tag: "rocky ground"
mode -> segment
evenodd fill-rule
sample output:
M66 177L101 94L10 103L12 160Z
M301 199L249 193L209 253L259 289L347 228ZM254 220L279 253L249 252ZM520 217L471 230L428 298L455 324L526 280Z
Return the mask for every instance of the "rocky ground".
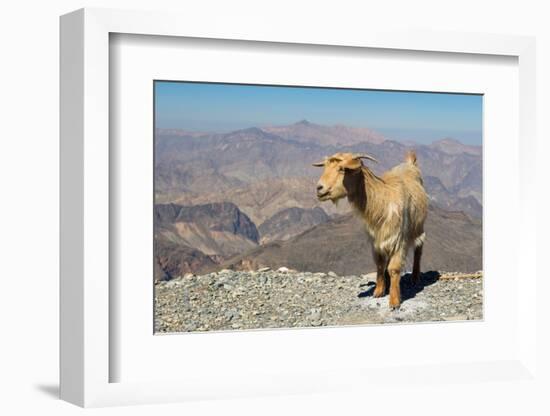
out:
M263 269L252 272L241 272L226 270L199 276L189 275L168 281L155 282L155 331L163 333L172 332L209 331L268 328L285 328L386 323L466 320L482 319L483 291L482 272L466 274L461 273L429 272L422 274L420 283L414 288L408 273L401 278L402 304L400 310L392 311L388 306L388 296L375 299L372 295L375 284L375 274L340 276L332 272L326 273L297 272L283 267L277 270Z

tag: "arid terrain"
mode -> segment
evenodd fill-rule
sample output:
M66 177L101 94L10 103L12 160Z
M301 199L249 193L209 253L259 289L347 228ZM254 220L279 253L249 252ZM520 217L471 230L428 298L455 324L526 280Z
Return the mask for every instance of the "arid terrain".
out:
M206 134L181 130L157 130L155 140L155 281L168 281L182 277L187 273L203 275L225 269L247 272L264 267L278 268L283 265L301 272L322 273L332 271L341 275L360 275L374 271L369 247L359 220L352 215L345 200L337 206L329 202L319 203L315 196L315 184L321 171L310 164L338 151L367 152L375 156L381 163L369 165L375 173L381 173L401 162L406 151L412 147L416 150L430 201L430 209L426 225L427 236L423 260L423 270L442 270L472 272L482 269L482 155L480 146L465 145L447 137L428 145L397 142L371 129L319 125L303 120L292 125L254 127L227 133Z
M227 270L197 276L191 275L169 281L157 281L155 287L155 331L160 333L171 332L214 331L271 328L295 328L329 326L404 323L411 322L457 321L478 320L483 318L483 285L481 272L465 274L430 271L422 274L419 284L413 287L408 273L401 280L403 302L399 310L392 311L388 306L388 296L375 299L372 295L375 284L375 274L355 275L339 275L331 271L327 273L299 272L283 267L276 270L265 268L250 272L238 272Z

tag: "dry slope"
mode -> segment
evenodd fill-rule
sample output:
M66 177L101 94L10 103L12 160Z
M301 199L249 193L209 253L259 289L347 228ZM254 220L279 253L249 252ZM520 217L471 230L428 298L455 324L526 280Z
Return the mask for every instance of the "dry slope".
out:
M275 268L282 264L300 271L321 272L334 271L341 274L361 274L376 270L371 254L371 247L360 220L351 213L318 225L287 241L277 241L255 248L224 263L221 267L238 270L253 270L265 266ZM422 270L457 270L468 272L482 269L482 228L479 220L473 220L461 212L449 212L431 206L426 223L426 232L427 236L422 263ZM410 270L411 261L409 257L407 265ZM214 271L206 267L204 271Z

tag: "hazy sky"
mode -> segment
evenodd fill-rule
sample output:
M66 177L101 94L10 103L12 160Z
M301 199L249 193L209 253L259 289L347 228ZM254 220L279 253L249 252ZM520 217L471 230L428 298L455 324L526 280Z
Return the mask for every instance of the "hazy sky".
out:
M428 143L446 137L451 137L469 144L481 144L482 128L482 96L478 95L380 91L316 88L256 86L242 85L156 81L155 86L156 127L222 132L263 125L286 125L305 119L313 123L329 125L340 124L357 127L366 127L379 131L387 137L399 140L412 140L422 143Z

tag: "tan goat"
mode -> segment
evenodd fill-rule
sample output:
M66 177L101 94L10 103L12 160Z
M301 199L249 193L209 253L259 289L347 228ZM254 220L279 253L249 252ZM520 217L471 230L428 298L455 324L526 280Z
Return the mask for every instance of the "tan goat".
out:
M362 163L362 159L376 160L372 156L364 154L337 153L314 165L325 167L317 186L317 196L320 201L330 200L334 202L345 197L364 221L366 230L372 241L373 247L373 256L377 266L377 280L373 296L380 297L385 295L387 287L385 275L386 269L389 275L390 291L389 306L394 309L399 307L401 302L400 289L400 281L401 269L409 248L414 246L413 282L418 283L422 250L425 237L424 224L427 215L428 199L424 188L420 170L417 165L416 154L411 151L406 156L404 162L396 166L379 177Z

